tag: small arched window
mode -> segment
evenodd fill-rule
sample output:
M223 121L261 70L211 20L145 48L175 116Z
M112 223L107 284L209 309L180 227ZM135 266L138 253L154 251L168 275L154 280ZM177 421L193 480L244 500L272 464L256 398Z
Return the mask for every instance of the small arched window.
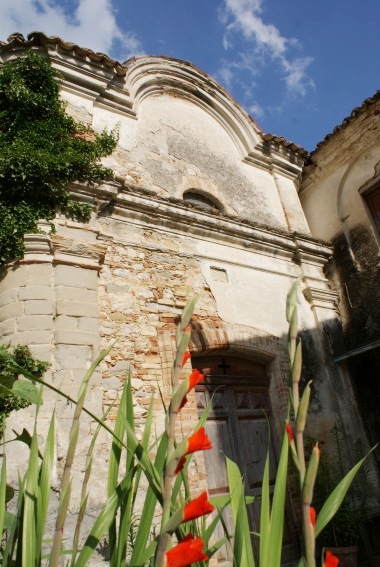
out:
M184 200L198 206L202 207L206 210L210 210L215 209L220 210L220 207L210 198L202 194L197 192L190 189L190 190L185 192L183 196Z

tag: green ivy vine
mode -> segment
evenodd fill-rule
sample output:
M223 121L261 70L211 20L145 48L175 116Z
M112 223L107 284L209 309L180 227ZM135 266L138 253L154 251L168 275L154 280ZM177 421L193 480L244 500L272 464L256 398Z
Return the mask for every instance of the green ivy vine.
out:
M21 409L29 406L31 402L19 395L11 394L6 392L13 389L19 375L14 369L14 362L18 365L32 374L37 378L41 378L48 367L49 363L34 358L28 346L22 345L15 346L12 352L9 347L0 344L0 440L3 434L6 419L12 411Z
M100 158L111 154L117 143L117 133L104 131L98 135L89 127L77 122L66 113L65 105L59 98L59 78L50 63L34 53L30 52L23 57L3 66L0 71L0 265L24 255L23 234L38 232L37 221L42 218L51 220L59 209L77 220L88 221L92 207L71 200L67 188L69 183L75 181L93 185L98 184L110 177L112 171L100 164Z

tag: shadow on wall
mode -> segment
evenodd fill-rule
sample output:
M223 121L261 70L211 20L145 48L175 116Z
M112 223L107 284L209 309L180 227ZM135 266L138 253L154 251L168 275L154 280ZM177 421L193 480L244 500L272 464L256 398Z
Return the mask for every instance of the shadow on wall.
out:
M226 486L223 462L218 456L221 451L237 462L245 475L248 494L259 497L268 443L266 415L268 414L272 432L271 458L275 461L280 441L279 431L283 431L286 410L283 402L287 395L287 371L281 366L282 390L279 386L274 367L276 363L265 358L258 348L256 353L251 344L240 342L214 346L205 343L203 352L198 350L192 358L192 366L202 371L206 377L205 382L197 389L197 408L200 413L212 398L212 408L208 417L207 428L217 455L205 455L206 467L209 489L212 494L222 494ZM344 351L340 324L335 321L324 324L322 332L314 330L300 332L303 345L303 368L301 389L312 379L312 399L310 404L307 435L320 441L324 451L328 453L334 426L338 423L344 435L345 449L345 472L358 461L358 442L366 450L380 439L366 438L356 398L356 393L348 373L333 361L333 355ZM290 561L297 557L297 543L294 537L300 519L297 515L298 509L296 502L297 486L293 486L290 476L288 514L284 540L284 559ZM374 502L380 503L380 493L373 459L371 465L374 481L369 485ZM286 348L287 337L283 336L277 343L277 357L281 359ZM250 513L252 531L256 531L259 511L254 506ZM370 555L376 553L377 540L375 535L370 542ZM365 556L362 565L372 565ZM203 323L196 323L199 330ZM276 380L276 388L270 383ZM369 513L376 513L375 509Z

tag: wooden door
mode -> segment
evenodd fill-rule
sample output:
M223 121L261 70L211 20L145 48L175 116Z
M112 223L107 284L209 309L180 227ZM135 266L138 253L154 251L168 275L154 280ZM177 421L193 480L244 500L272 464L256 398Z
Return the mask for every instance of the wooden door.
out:
M213 449L204 453L208 485L210 495L220 495L229 493L224 455L236 461L245 478L246 494L256 497L254 503L247 508L252 532L259 532L260 502L261 485L268 447L268 425L272 420L272 415L269 397L269 383L263 365L233 357L223 357L212 356L192 359L193 365L205 374L205 379L196 389L198 411L200 415L211 399L212 403L206 426L207 433L213 445ZM294 540L294 530L290 529L289 518L287 518L284 534L284 544L283 555L284 563L297 557L297 546ZM270 485L273 492L278 451L273 439L270 444ZM231 553L227 545L217 557L220 567L231 564ZM258 537L253 537L252 542L256 557L258 550ZM225 519L232 532L232 518L228 512Z

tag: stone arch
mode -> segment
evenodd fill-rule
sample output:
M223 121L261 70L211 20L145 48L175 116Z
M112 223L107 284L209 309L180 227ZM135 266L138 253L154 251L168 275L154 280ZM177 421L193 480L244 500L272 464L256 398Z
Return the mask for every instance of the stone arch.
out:
M341 178L337 193L337 199L336 204L338 217L344 232L350 230L357 220L352 218L352 211L360 212L364 220L367 221L367 214L359 191L371 180L375 181L379 174L378 168L379 166L379 156L380 146L377 144L366 148L350 162ZM353 203L349 202L353 199Z
M200 189L191 187L183 193L183 200L207 208L208 210L215 209L224 212L224 208L220 201L213 195L207 192Z
M360 257L357 256L351 238L353 229L357 226L362 225L368 225L372 226L372 221L366 207L362 194L363 190L367 188L378 180L379 174L379 154L380 146L376 144L366 148L350 161L342 176L338 187L336 205L339 222L347 244L349 253L355 266L360 270ZM375 239L379 238L376 232L377 231L373 230Z
M192 324L192 330L189 348L192 356L216 355L226 351L232 356L239 357L261 363L265 366L269 381L269 391L273 412L275 427L278 438L282 438L284 423L288 401L288 386L287 382L288 362L286 346L279 338L275 336L258 329L241 325L228 323L220 323L215 327L204 322Z

